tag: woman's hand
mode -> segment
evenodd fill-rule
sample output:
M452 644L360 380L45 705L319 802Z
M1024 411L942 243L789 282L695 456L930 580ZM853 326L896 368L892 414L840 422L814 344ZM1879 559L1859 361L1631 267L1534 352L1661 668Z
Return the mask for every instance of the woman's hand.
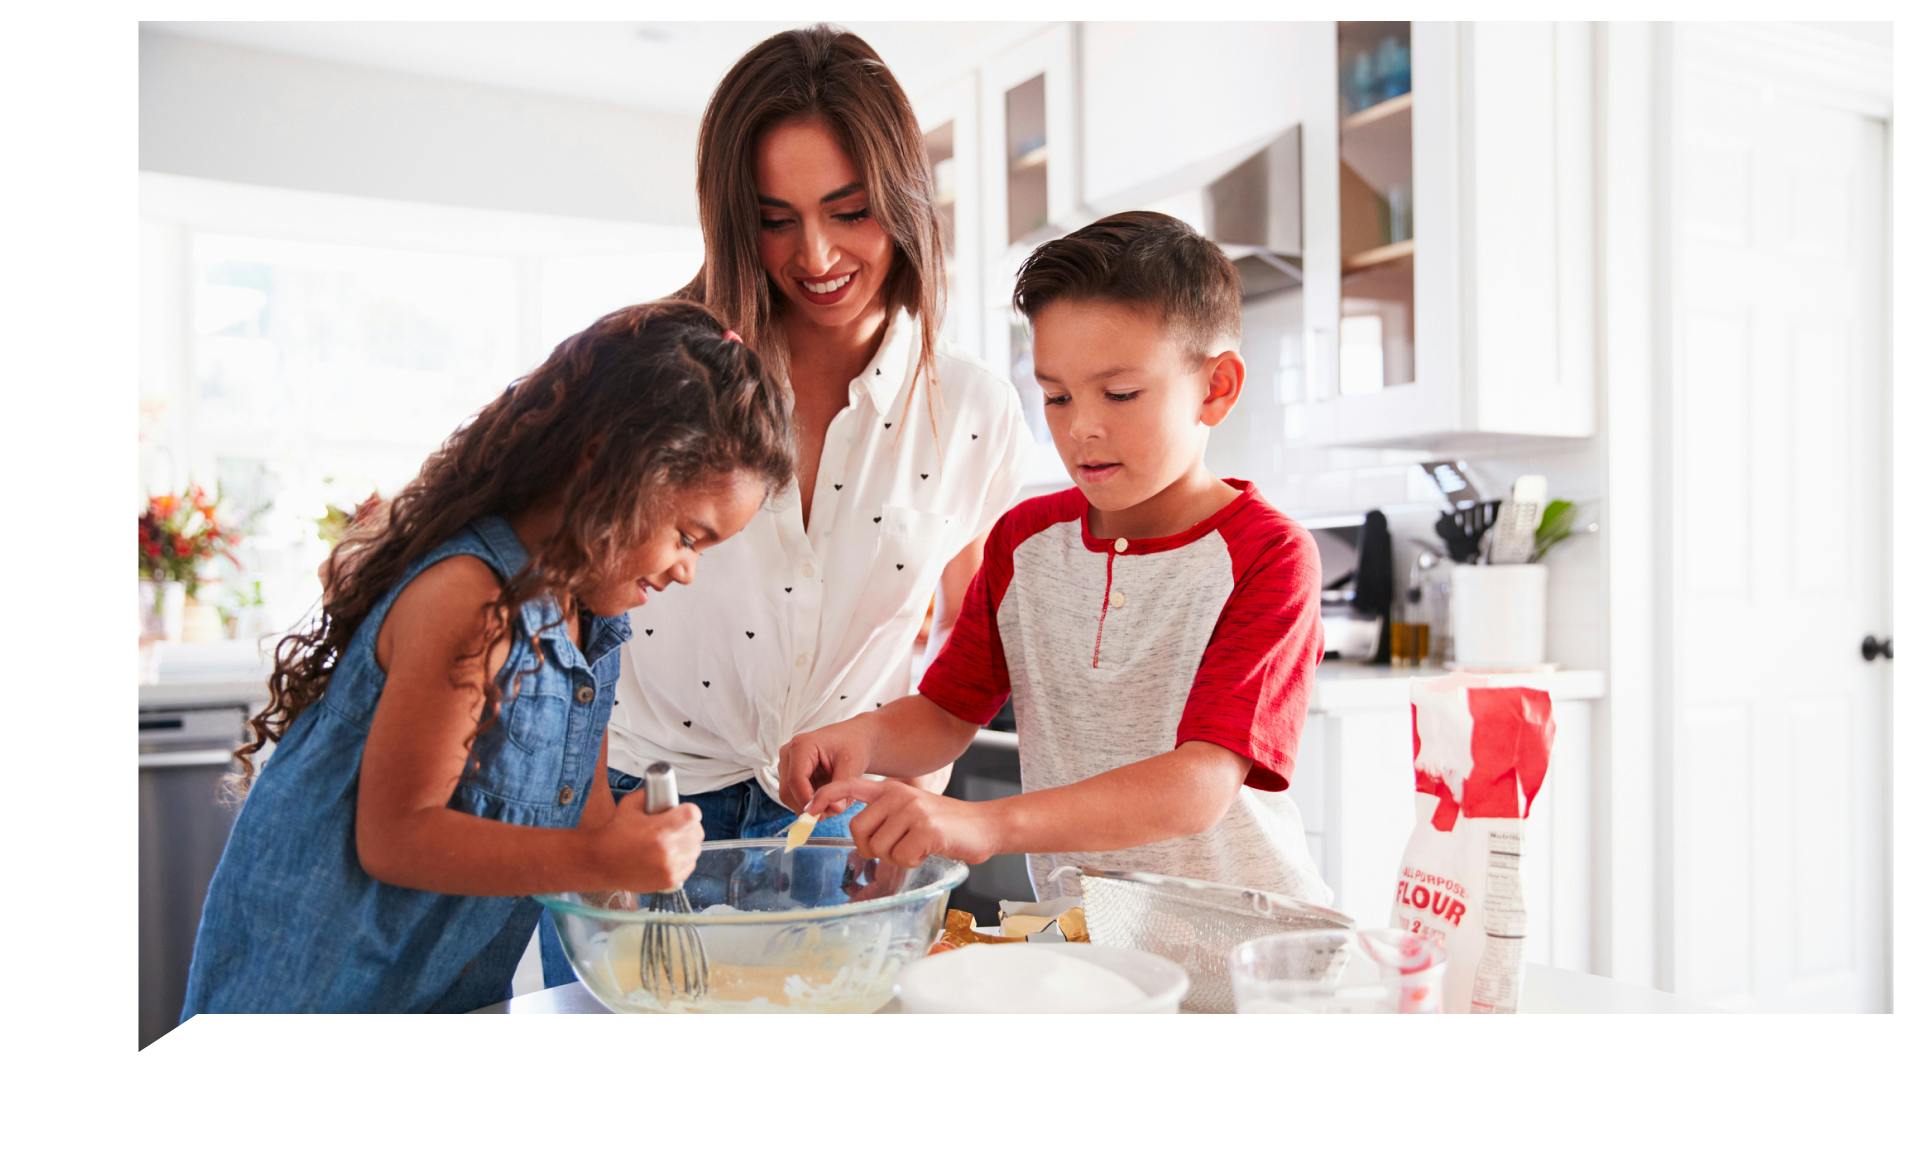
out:
M781 802L796 813L806 810L817 789L835 781L856 780L872 770L872 739L864 716L800 734L782 748L778 762ZM841 803L820 815L830 815L845 809L849 804Z
M605 872L607 889L643 892L664 892L681 886L694 868L703 840L701 812L696 804L684 803L657 815L646 814L643 803L630 802L617 805L611 818L594 831L595 854Z
M898 781L875 781L855 779L828 784L819 790L813 802L814 809L839 811L857 800L867 805L849 824L856 853L902 867L916 867L931 855L942 855L975 865L999 853L998 832L986 806L933 794Z

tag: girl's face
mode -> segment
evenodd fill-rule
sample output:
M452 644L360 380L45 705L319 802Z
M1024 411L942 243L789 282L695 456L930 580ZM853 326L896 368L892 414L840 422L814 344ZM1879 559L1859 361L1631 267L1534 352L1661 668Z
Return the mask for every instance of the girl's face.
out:
M764 131L755 154L755 177L760 213L758 248L760 260L778 293L787 301L787 317L826 328L853 324L883 307L883 291L894 254L894 242L869 211L869 193L853 164L826 123L815 117L786 120Z
M671 583L690 584L694 578L699 553L743 530L766 498L765 483L748 472L730 472L700 486L681 490L666 501L666 511L643 544L625 554L617 572L584 590L580 599L597 616L614 616L638 607Z

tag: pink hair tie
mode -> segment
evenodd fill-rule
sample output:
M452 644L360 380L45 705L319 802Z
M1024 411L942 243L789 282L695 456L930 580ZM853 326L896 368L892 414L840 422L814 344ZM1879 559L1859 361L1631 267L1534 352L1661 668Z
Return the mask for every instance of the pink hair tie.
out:
M723 335L725 339L732 342L739 343L743 342L738 333L728 328Z

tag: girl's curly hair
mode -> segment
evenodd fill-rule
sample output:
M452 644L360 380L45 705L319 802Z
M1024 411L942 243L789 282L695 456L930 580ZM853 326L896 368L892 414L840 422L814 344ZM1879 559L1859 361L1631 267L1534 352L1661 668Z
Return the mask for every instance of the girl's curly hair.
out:
M508 387L428 458L416 478L392 499L385 528L347 536L331 560L333 580L316 616L278 642L268 705L249 721L253 739L236 753L241 766L230 780L231 795L242 798L258 772L253 757L323 695L332 673L373 608L413 564L473 520L488 515L511 516L540 501L558 499L562 523L490 607L486 632L468 659L479 660L504 636L519 604L547 594L566 606L624 554L645 541L672 493L736 471L758 476L773 493L792 481L794 464L788 397L755 355L703 305L683 300L666 300L617 310L561 343L541 366ZM487 681L482 725L498 714L501 685Z

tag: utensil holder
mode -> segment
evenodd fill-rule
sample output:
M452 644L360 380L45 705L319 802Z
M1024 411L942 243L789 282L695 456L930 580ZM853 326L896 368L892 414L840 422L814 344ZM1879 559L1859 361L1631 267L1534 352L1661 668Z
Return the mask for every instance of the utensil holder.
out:
M1452 573L1450 601L1454 663L1463 668L1515 668L1536 666L1545 662L1547 567L1543 564L1510 564L1506 565L1456 565Z

